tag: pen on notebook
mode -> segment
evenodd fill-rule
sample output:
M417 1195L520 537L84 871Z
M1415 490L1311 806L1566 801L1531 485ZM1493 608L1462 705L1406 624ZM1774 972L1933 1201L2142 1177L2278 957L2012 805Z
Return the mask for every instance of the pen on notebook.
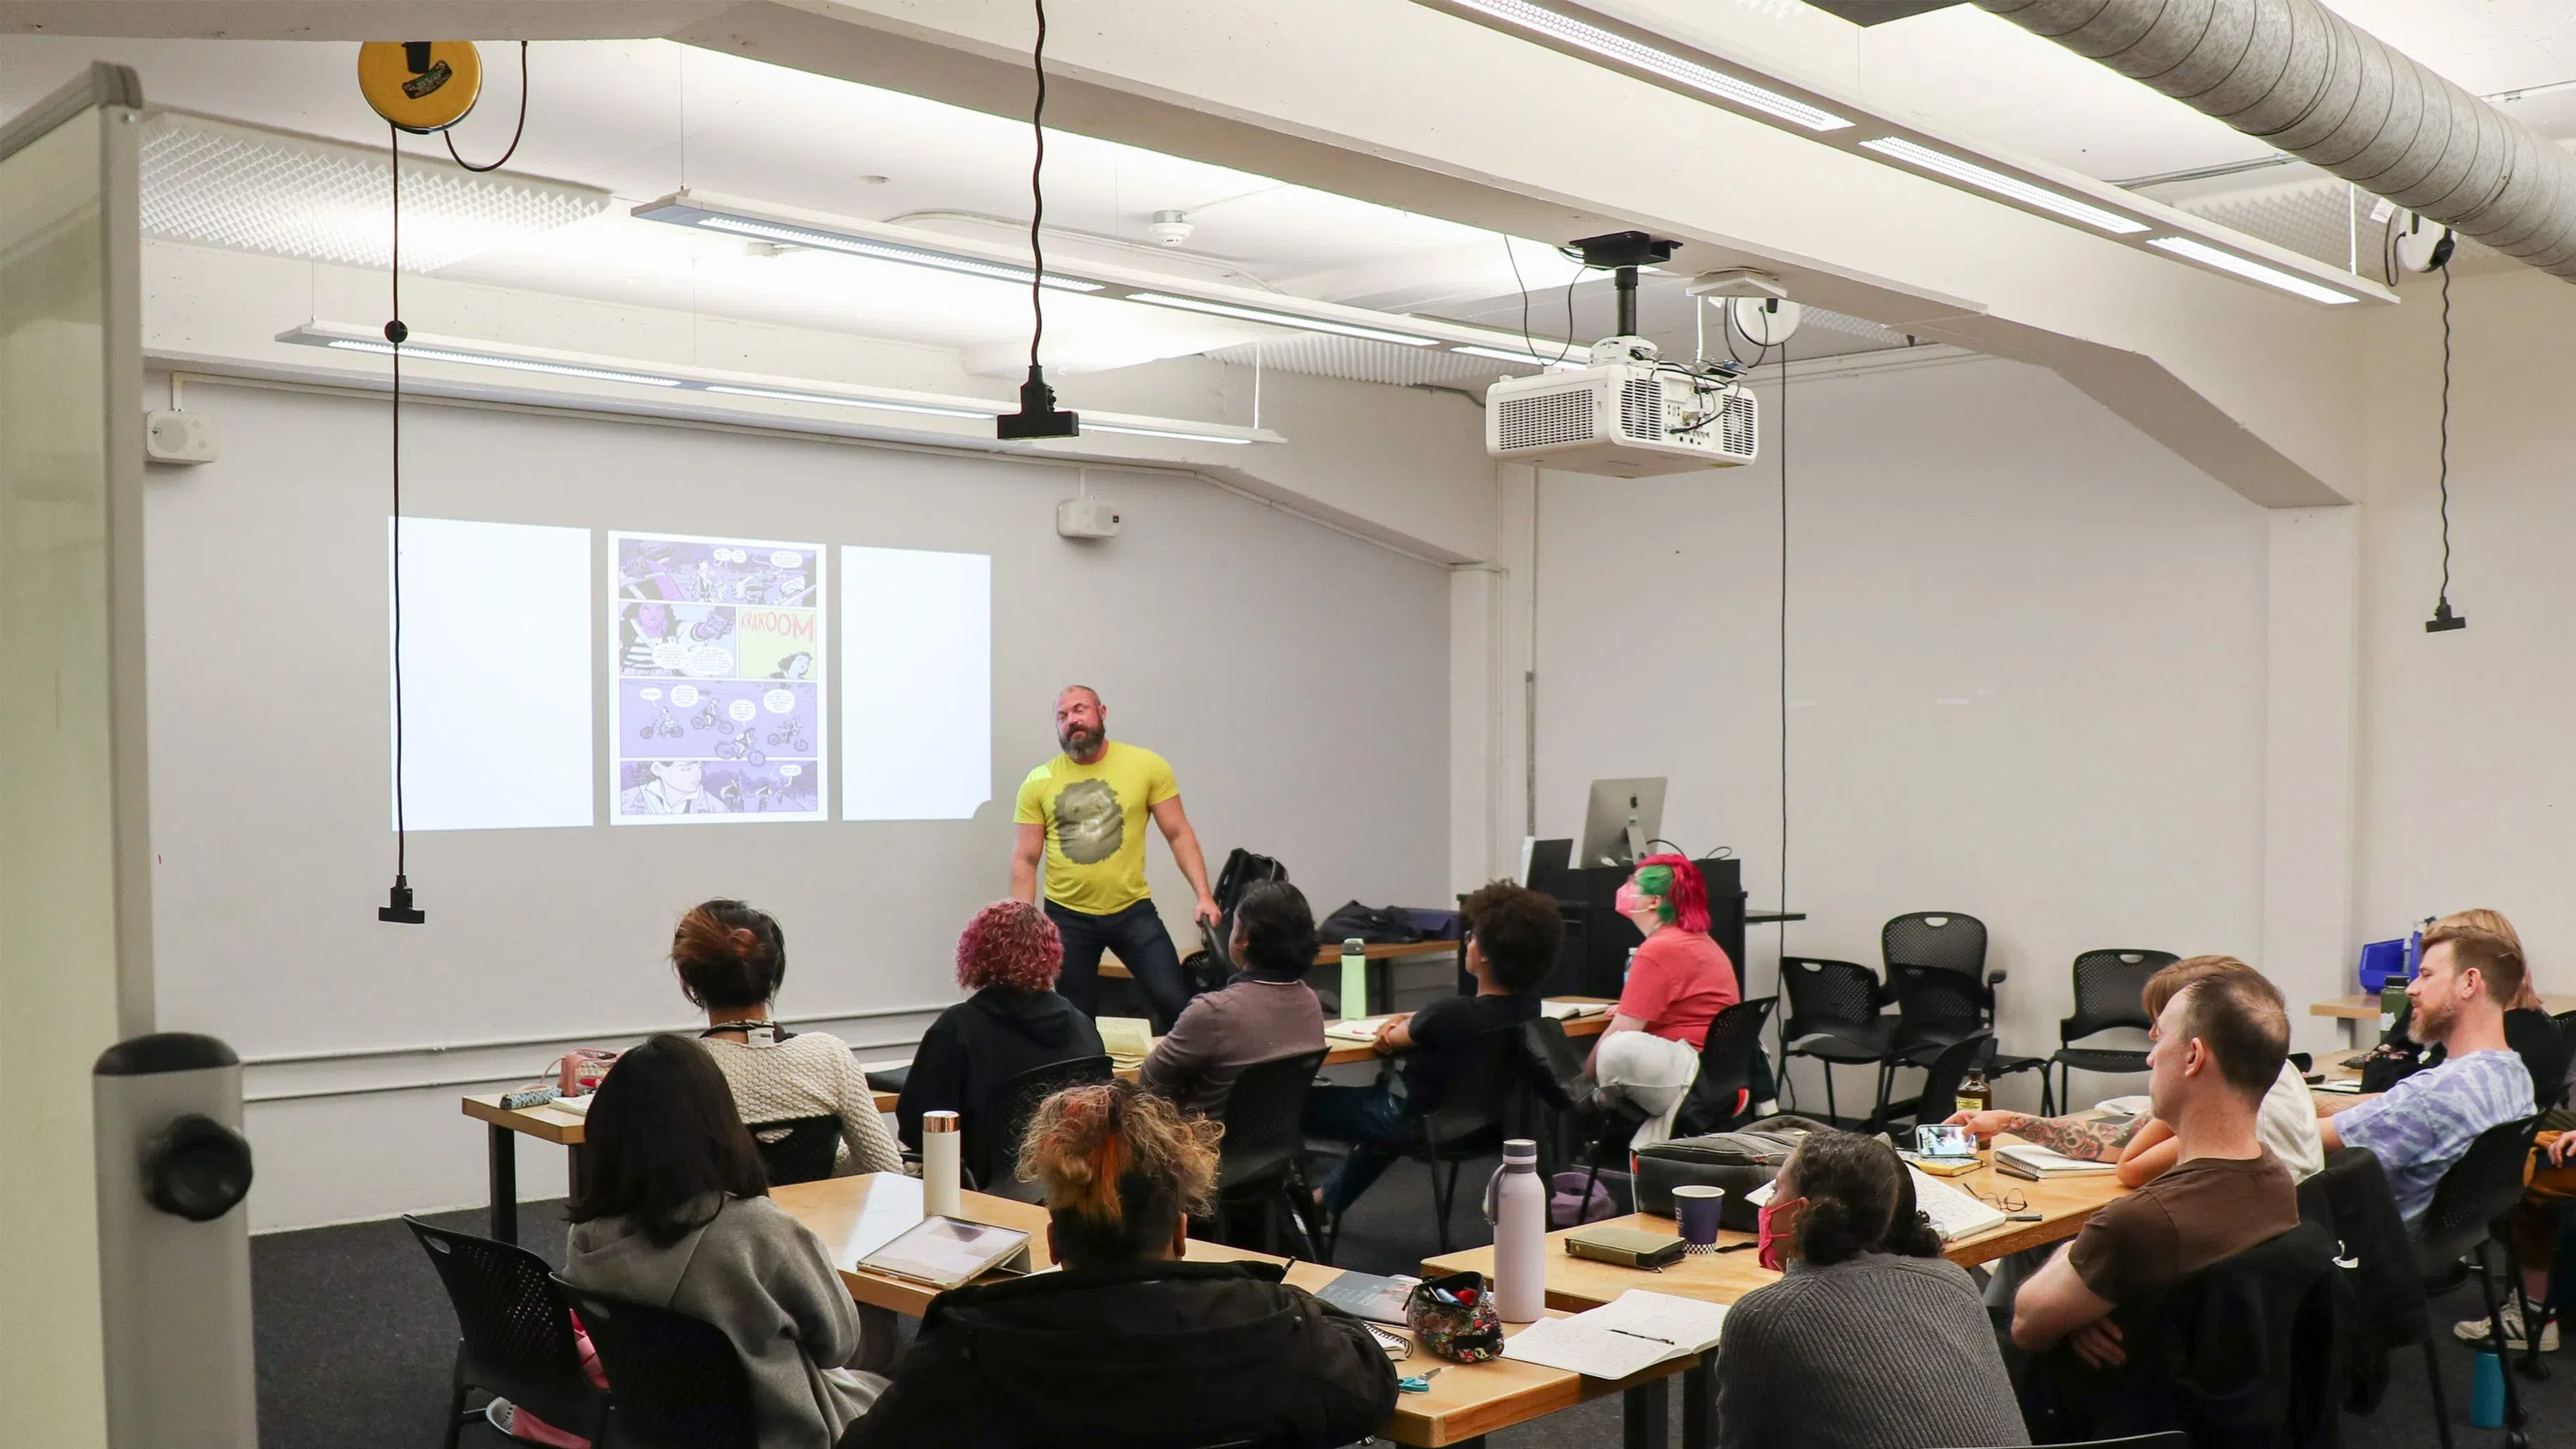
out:
M1669 1347L1674 1345L1671 1340L1657 1336L1638 1333L1615 1327L1610 1327L1607 1331L1634 1338L1664 1344Z

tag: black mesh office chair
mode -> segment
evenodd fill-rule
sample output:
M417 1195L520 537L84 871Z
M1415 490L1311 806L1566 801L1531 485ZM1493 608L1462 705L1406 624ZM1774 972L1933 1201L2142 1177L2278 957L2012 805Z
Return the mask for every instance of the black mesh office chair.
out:
M1774 996L1741 1001L1722 1010L1709 1023L1700 1055L1698 1072L1675 1119L1674 1136L1692 1136L1728 1130L1748 1116L1755 1057L1760 1048L1762 1031L1778 1000Z
M566 1302L541 1257L519 1246L433 1227L407 1215L403 1220L421 1243L447 1292L460 1327L445 1445L455 1449L462 1425L483 1416L464 1407L469 1390L478 1389L509 1400L548 1422L599 1443L607 1422L609 1395L584 1375Z
M1040 1103L1050 1096L1072 1086L1112 1081L1113 1062L1106 1054L1065 1060L1021 1073L988 1092L961 1120L961 1160L976 1190L1029 1202L1039 1201L1043 1191L1035 1183L1021 1181L1016 1173L1019 1148L1028 1124Z
M1883 1105L1868 1129L1872 1131L1891 1131L1893 1118L1902 1116L1912 1125L1942 1122L1956 1111L1958 1090L1973 1065L1992 1048L1991 1038L1980 1031L1951 1044L1928 1064L1922 1090L1909 1102Z
M1418 1140L1392 1149L1400 1158L1424 1163L1431 1173L1440 1254L1451 1251L1450 1222L1460 1168L1465 1161L1499 1152L1505 1124L1514 1114L1515 1099L1534 1094L1531 1060L1521 1025L1486 1029L1467 1049L1436 1110L1416 1116ZM1324 1222L1323 1260L1329 1262L1338 1241L1341 1225L1337 1213Z
M1881 930L1889 986L1899 1010L1890 1065L1882 1067L1877 1122L1884 1112L1896 1065L1927 1066L1941 1051L1969 1034L1983 1031L1990 1039L1985 1059L1979 1064L1990 1078L2046 1067L2042 1058L2000 1055L1991 1039L1994 1031L1995 989L2009 973L1984 971L1988 934L1981 920L1956 912L1918 912L1891 918Z
M1871 1065L1883 1068L1891 1054L1896 1020L1880 1011L1890 999L1873 971L1858 963L1817 958L1785 957L1781 963L1781 977L1790 1010L1782 1029L1783 1057L1807 1056L1823 1063L1828 1119L1839 1125L1833 1075L1834 1065Z
M2172 953L2152 950L2105 949L2086 951L2075 958L2072 968L2075 1014L2060 1020L2061 1046L2048 1061L2061 1075L2053 1092L2044 1070L2042 1116L2055 1115L2059 1101L2072 1111L2071 1072L2078 1069L2101 1074L2134 1074L2148 1071L2145 1049L2075 1047L2075 1042L2111 1029L2130 1028L2145 1032L2152 1024L2141 1005L2145 982L2158 971L2180 959Z
M690 1316L577 1288L556 1278L558 1289L570 1300L592 1340L610 1384L609 1438L602 1449L760 1449L747 1372L732 1342L715 1326Z
M2490 1344L2503 1356L2507 1345L2496 1288L2487 1253L2491 1241L2501 1239L2505 1246L2507 1278L2518 1284L2519 1269L2507 1219L2521 1197L2538 1119L2534 1117L2501 1124L2482 1132L2439 1181L2420 1228L2419 1249L2428 1298L2448 1292L2476 1275L2490 1323ZM2526 1418L2516 1386L2516 1373L2503 1374L2509 1449L2527 1449ZM2429 1335L2424 1352L2439 1409L2439 1361ZM2441 1426L2445 1449L2450 1439L2446 1417Z
M837 1115L826 1115L749 1124L770 1187L818 1180L832 1176L842 1139L842 1123Z
M1294 1237L1287 1250L1310 1260L1317 1255L1304 1230L1303 1114L1314 1078L1327 1052L1320 1050L1246 1067L1231 1086L1219 1115L1226 1128L1221 1144L1216 1203L1222 1242L1278 1253L1281 1234ZM1245 1210L1258 1212L1259 1242L1241 1243L1235 1214Z

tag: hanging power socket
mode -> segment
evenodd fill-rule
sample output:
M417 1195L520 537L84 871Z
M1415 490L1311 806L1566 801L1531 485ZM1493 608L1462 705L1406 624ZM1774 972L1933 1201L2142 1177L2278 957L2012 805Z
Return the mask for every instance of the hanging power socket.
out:
M211 415L175 410L158 410L146 414L145 457L152 462L186 465L199 465L213 462L217 459L218 443L215 422Z

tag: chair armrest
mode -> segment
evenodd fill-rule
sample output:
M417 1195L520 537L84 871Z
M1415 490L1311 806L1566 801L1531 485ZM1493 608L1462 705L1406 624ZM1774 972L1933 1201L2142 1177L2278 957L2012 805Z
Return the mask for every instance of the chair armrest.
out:
M2004 982L2008 977L2008 970L1997 970L1988 974L1985 985L1989 991Z

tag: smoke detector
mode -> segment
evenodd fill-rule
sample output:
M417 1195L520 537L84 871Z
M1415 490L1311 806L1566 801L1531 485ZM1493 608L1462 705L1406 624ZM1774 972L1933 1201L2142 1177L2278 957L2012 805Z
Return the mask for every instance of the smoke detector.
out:
M1177 247L1185 244L1195 229L1186 212L1181 210L1160 210L1153 214L1148 229L1154 240L1164 247Z

